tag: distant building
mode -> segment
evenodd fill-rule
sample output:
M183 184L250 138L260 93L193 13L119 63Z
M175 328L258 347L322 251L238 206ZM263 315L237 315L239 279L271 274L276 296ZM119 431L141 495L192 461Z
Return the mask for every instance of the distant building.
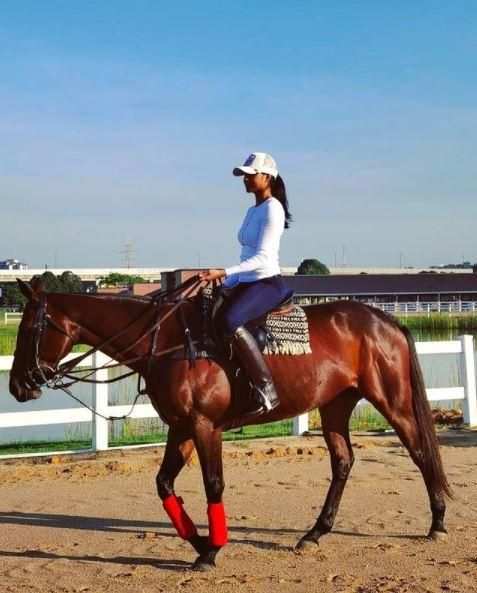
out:
M123 296L146 296L151 297L161 290L161 283L157 282L151 282L147 283L136 283L128 286L108 287L98 287L95 294L113 295L115 294Z
M389 312L414 311L477 311L477 273L422 273L413 275L407 274L373 274L313 276L296 275L283 277L287 287L294 290L294 302L301 304L310 304L340 300L351 300L375 306Z
M7 259L3 261L0 261L0 269L5 270L27 270L29 266L25 263L20 262L18 259Z

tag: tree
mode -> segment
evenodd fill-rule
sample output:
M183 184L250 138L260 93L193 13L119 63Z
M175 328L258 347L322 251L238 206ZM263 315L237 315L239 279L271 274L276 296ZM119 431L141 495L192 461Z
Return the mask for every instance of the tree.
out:
M26 297L22 294L19 288L16 284L9 284L3 286L3 307L18 307L22 310L27 301Z
M146 281L140 276L118 273L111 273L106 276L99 278L99 285L103 287L126 287L136 283L142 283Z
M52 272L46 271L40 276L43 282L44 288L46 292L62 292L59 277L55 276Z
M330 271L328 267L317 259L304 259L298 267L297 274L302 275L329 275Z
M80 277L70 271L66 271L61 274L60 279L60 283L62 287L62 292L76 293L80 292L84 292L83 288L83 284Z
M79 276L70 271L64 271L61 275L57 276L50 271L45 271L41 276L46 292L55 293L59 292L66 293L73 293L84 292L82 282Z

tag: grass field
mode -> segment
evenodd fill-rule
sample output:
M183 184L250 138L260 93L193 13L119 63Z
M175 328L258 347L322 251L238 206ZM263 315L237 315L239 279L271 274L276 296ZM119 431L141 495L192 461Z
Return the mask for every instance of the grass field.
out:
M91 449L91 439L70 439L72 440L54 441L34 441L18 443L12 443L0 445L0 455L15 455L56 451L65 451L84 450ZM239 440L247 440L257 438L266 438L276 436L287 436L292 434L292 420L284 420L284 421L258 426L248 426L241 429L224 433L224 441ZM135 445L164 443L168 435L164 432L152 432L154 433L115 438L110 439L110 447L116 447Z
M91 439L72 439L60 441L33 441L0 445L0 455L15 455L56 451L87 450L91 448ZM292 419L256 426L248 426L224 433L223 441L247 440L261 438L267 438L279 436L290 436L292 432ZM363 406L363 410L358 410L352 418L349 426L352 431L373 430L382 430L390 428L383 418L369 406ZM110 438L110 447L116 447L134 445L164 443L167 437L166 433L161 431L114 438ZM310 416L310 429L320 429L319 412L313 412Z
M468 331L472 332L477 330L477 315L471 314L457 314L453 315L438 313L434 313L429 315L420 315L404 317L396 316L400 323L412 330L423 330L439 332L445 330Z
M5 325L0 321L0 355L12 355L15 349L16 337L17 337L18 325L11 324Z

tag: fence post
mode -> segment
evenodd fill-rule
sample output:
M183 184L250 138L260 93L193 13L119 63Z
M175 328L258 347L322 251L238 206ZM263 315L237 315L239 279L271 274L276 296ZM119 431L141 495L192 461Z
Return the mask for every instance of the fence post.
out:
M308 413L303 414L293 418L293 436L299 436L308 431Z
M477 397L473 338L473 335L463 335L458 337L462 344L462 353L460 357L460 370L461 378L465 391L465 400L463 400L463 421L471 426L477 426Z
M93 415L92 424L92 433L93 431L92 446L93 450L98 451L108 449L108 421L98 415ZM107 416L108 414L108 384L99 384L93 384L93 396L92 407L95 411ZM110 359L106 355L98 351L92 356L92 366L96 368L103 366ZM95 372L94 378L97 380L104 380L108 378L108 369L101 369Z

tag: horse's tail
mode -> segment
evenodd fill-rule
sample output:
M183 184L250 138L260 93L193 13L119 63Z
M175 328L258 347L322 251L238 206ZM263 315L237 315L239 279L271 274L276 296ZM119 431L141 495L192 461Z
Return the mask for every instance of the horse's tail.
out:
M422 447L423 472L432 489L451 499L454 497L444 471L441 458L438 440L436 434L429 404L427 398L422 372L418 359L414 340L408 328L401 326L399 327L404 334L408 344L410 364L410 379L412 388L413 400L413 409L420 432Z

